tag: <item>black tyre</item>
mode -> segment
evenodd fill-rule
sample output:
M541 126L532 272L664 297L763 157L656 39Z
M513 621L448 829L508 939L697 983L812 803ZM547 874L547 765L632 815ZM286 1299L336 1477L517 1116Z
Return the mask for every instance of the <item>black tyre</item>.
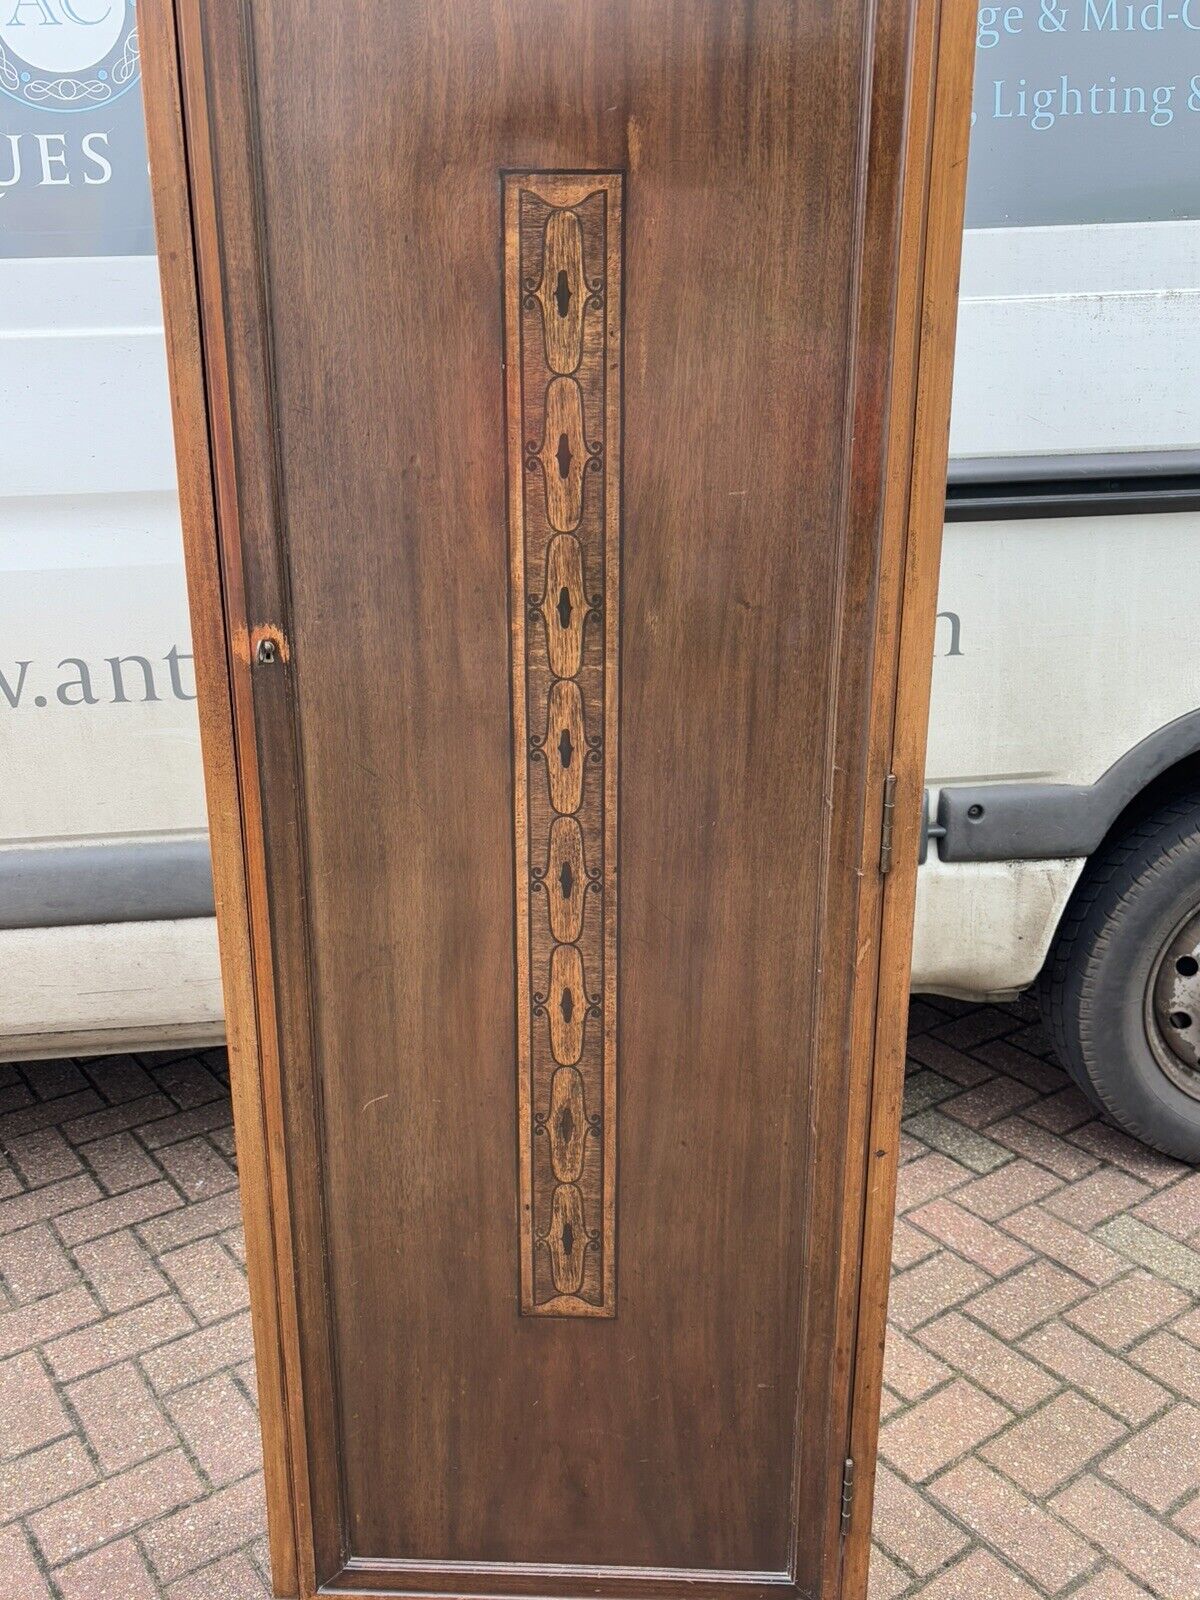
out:
M1127 1132L1150 1146L1190 1163L1200 1164L1200 793L1164 805L1108 845L1090 861L1071 901L1040 980L1041 1011L1060 1058L1078 1084Z

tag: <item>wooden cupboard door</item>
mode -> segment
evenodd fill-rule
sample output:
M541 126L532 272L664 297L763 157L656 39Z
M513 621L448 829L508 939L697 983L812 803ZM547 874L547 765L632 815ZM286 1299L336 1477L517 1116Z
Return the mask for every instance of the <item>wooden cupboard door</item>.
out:
M253 929L259 1073L280 1092L270 1203L278 1263L299 1583L383 1594L832 1593L848 1414L847 1305L853 1306L875 997L881 818L895 671L898 545L884 513L888 438L913 401L911 285L896 293L903 231L924 225L923 119L935 7L883 0L391 0L384 7L287 0L178 0L178 36L239 775L209 774L239 801Z

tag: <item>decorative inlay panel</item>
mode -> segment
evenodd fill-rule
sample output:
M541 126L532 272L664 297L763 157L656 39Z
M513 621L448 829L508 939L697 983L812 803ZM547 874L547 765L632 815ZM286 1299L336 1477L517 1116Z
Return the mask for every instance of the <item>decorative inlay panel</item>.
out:
M521 1310L528 1315L615 1316L617 797L623 179L618 173L529 173L504 176L505 338L513 707Z

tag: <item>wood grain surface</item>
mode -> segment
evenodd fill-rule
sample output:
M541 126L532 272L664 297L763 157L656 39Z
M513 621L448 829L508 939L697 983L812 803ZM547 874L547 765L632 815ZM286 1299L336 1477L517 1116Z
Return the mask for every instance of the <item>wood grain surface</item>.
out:
M952 272L910 281L938 251L954 261L955 166L928 207L934 104L950 127L968 71L964 29L939 34L937 2L682 0L475 0L348 10L323 0L178 0L181 80L223 576L201 579L204 616L220 617L233 699L241 852L227 870L246 887L251 960L261 1101L281 1370L276 1431L287 1447L297 1591L466 1595L839 1594L839 1477L852 1433L869 1444L881 1205L867 1138L903 1028L902 961L912 884L889 902L878 874L879 801L891 763L911 804L927 681L897 682L901 646L932 619L934 527L917 515L904 437L944 437L948 349ZM588 1293L588 1160L576 1131L590 1023L573 996L598 997L578 938L561 938L542 907L549 960L544 1019L521 1006L517 732L572 752L590 748L588 672L601 672L619 620L620 698L606 701L600 760L610 743L621 923L613 928L620 1099L602 1121L620 1151L612 1223L621 1251L610 1316L527 1316L522 1253L521 1016L543 1025L555 1064L530 1118L551 1181L541 1269L558 1297ZM587 359L590 319L570 286L588 252L587 218L546 229L528 317L551 327L541 430L506 423L505 174L620 183L621 434L593 432L586 398L554 385ZM550 540L582 526L594 447L619 452L619 600L574 632L575 600L594 586ZM562 928L594 913L574 874L596 860L566 829L588 792L562 760L527 868L530 901L557 887ZM541 487L548 547L522 607L512 605L512 457L524 485ZM545 656L545 718L518 731L516 616ZM871 1280L859 1319L864 1227ZM920 468L926 515L936 449Z

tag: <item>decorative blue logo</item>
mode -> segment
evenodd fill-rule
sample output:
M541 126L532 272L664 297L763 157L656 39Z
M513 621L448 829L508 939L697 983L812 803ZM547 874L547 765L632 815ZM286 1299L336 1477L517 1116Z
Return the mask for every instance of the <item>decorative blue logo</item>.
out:
M141 71L134 0L0 0L0 91L25 105L64 112L94 109L114 101L137 82Z

